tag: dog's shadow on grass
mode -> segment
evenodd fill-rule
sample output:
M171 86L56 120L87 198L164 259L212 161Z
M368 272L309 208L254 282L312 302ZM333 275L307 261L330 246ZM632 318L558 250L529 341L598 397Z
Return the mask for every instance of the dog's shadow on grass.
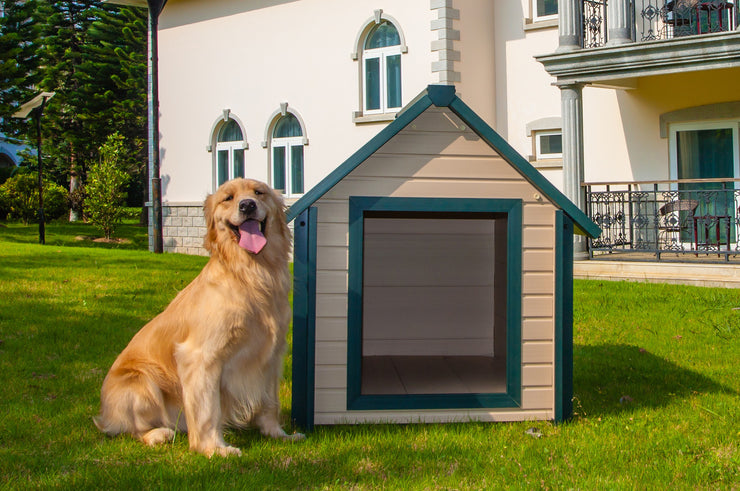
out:
M574 350L574 409L576 413L582 412L589 417L605 415L643 407L662 407L677 399L684 399L693 395L708 393L726 393L737 394L734 390L690 369L676 364L635 346L623 344L606 344L604 345L575 345Z

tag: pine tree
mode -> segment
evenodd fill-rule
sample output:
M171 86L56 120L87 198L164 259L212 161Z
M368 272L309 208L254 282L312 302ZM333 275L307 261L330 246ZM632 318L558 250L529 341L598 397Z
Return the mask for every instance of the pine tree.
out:
M0 19L0 131L7 135L24 136L28 130L27 125L12 118L13 114L21 104L35 96L35 86L39 79L38 65L39 61L38 51L33 41L39 37L42 23L38 17L36 0L12 0L3 2L3 15Z
M100 9L97 20L93 23L88 33L90 37L89 58L80 68L92 80L101 74L100 67L107 67L106 77L114 83L104 93L94 94L101 104L97 114L105 118L109 125L125 138L126 154L131 157L127 165L127 170L133 177L128 194L130 204L143 203L146 198L146 176L148 168L147 151L147 58L147 12L143 9L126 7L113 10Z
M57 2L46 0L17 0L4 2L6 16L0 20L0 117L6 116L4 127L11 128L14 121L7 118L15 108L42 90L56 92L55 96L45 109L42 124L45 173L57 182L68 185L74 191L84 179L88 165L98 160L99 149L111 131L117 131L125 137L127 160L121 165L140 183L145 182L146 160L146 10L108 6L92 0L76 0ZM17 128L28 136L32 134L32 125L18 121ZM139 184L131 195L136 196L141 204L143 184Z

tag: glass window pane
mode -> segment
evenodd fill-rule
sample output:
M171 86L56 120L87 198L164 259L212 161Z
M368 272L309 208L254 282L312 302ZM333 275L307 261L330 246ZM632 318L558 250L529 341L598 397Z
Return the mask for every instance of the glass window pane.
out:
M541 16L554 15L558 13L557 0L537 0L537 16Z
M540 135L540 150L541 154L545 155L550 154L562 154L562 134L553 134L549 135Z
M218 150L217 155L217 168L216 170L217 186L219 186L228 180L228 150Z
M381 23L376 25L369 33L365 43L365 49L372 49L391 46L400 45L400 37L395 27L389 21L382 21Z
M275 138L296 137L303 136L303 135L300 123L296 117L292 114L289 113L285 116L281 117L276 124L273 133L273 137Z
M400 55L387 56L386 61L387 103L387 108L396 108L401 107L401 56Z
M286 159L285 157L286 147L273 147L273 188L286 192Z
M241 130L235 120L230 119L220 128L217 139L218 142L235 141L239 141L243 139Z
M676 133L678 168L678 179L723 178L734 178L733 143L732 129L728 128L715 129L680 131Z
M378 58L365 59L365 110L375 110L380 109L380 59Z
M233 178L240 177L245 177L244 160L244 149L233 149Z
M304 192L303 175L303 145L295 145L291 147L291 194L301 194Z

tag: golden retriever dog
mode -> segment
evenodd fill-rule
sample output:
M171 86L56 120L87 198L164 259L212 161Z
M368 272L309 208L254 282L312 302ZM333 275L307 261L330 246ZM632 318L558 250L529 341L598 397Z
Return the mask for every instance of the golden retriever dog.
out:
M290 279L288 266L291 238L287 225L282 198L265 184L254 180L236 179L225 183L204 201L204 211L207 229L204 244L211 258L200 274L178 294L165 310L141 329L114 362L102 385L100 414L94 420L97 427L107 435L130 434L149 445L172 441L177 431L187 432L190 449L206 455L241 455L240 449L226 445L223 436L223 426L243 427L254 423L265 436L294 440L304 438L301 434L287 435L279 423L279 391L290 311L289 299Z

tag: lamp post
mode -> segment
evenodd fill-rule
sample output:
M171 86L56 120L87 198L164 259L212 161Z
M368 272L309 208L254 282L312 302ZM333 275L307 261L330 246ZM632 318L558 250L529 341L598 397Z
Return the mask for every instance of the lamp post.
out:
M152 241L150 245L151 250L156 253L163 253L162 204L162 197L160 171L159 124L158 66L158 18L168 0L103 0L103 3L148 8L148 32L149 36L148 41L149 57L148 66L149 70L148 107L149 137L150 202L152 209Z
M27 119L30 114L35 119L37 135L38 182L39 202L39 244L45 244L45 222L43 202L43 179L41 122L44 108L48 100L52 98L55 94L54 92L41 92L41 93L21 106L18 111L13 114L12 117L22 119Z

